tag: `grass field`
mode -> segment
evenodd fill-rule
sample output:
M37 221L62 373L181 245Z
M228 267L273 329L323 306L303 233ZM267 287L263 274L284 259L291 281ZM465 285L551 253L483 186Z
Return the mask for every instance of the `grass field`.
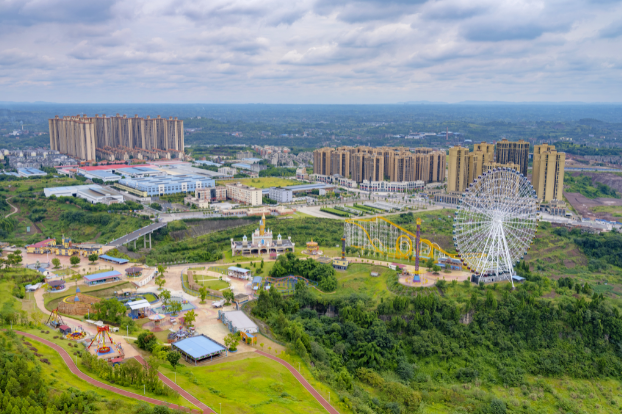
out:
M338 286L335 294L340 295L349 295L355 293L366 294L377 300L383 297L395 296L388 290L387 283L388 277L395 274L395 271L383 266L379 266L363 264L354 264L349 266L346 271L338 271L336 275L338 282ZM379 277L372 277L370 272L379 272Z
M287 414L318 414L326 412L316 400L311 396L285 367L269 359L256 354L249 354L247 358L230 362L225 360L221 363L198 368L182 366L177 367L177 384L217 411L222 407L222 412L241 414L249 414L253 413L262 414L278 413ZM168 378L175 378L169 364L164 364L160 369Z
M288 186L300 184L298 181L275 177L260 177L258 178L249 178L217 181L216 185L224 185L230 183L234 183L239 182L245 185L251 186L257 188L266 188L284 186Z
M200 276L195 276L195 282L200 285L204 286L212 290L219 290L224 289L229 287L229 283L218 279L211 279L206 277Z
M595 207L591 207L590 210L594 212L612 213L611 214L612 216L617 217L622 217L622 206L599 206Z

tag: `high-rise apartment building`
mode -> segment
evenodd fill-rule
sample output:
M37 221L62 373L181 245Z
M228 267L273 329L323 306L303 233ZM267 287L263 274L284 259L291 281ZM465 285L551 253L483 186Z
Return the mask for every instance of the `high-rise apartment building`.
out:
M331 154L333 150L332 148L322 148L314 151L313 155L314 159L314 174L331 175Z
M468 160L469 151L468 148L460 147L453 147L449 149L448 173L447 192L463 192L466 188L468 184L468 171L469 167Z
M520 168L519 172L523 174L526 178L528 168L530 143L520 139L518 142L511 142L504 138L503 140L496 143L495 161L500 164L506 164L511 163L518 164Z
M323 148L314 151L314 173L321 175L331 175L338 174L344 177L350 178L357 183L361 183L365 180L372 181L382 181L386 179L395 182L423 181L427 183L432 182L443 182L445 178L446 160L446 152L425 148L419 148L412 151L405 147L385 147L375 148L362 146L358 147Z
M101 150L102 154L109 154L112 159L119 148L131 153L136 150L143 150L139 155L154 158L162 156L170 157L170 153L184 153L184 136L183 121L176 118L153 118L149 117L141 118L137 115L130 117L117 115L112 117L100 116L96 114L94 118L83 115L49 118L50 143L51 149L85 160L96 160L97 152Z
M556 151L554 146L543 144L534 146L532 174L532 182L537 195L538 200L548 202L552 200L563 200L563 189L565 162L565 153Z

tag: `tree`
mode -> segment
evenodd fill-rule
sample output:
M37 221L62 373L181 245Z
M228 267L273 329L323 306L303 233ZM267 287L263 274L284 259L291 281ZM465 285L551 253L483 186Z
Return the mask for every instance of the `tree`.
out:
M155 281L156 285L158 285L160 291L161 290L162 290L163 285L166 283L166 279L160 275L160 276L157 277Z
M182 303L179 301L171 301L169 307L174 315L177 315L182 309Z
M184 322L186 325L190 327L193 326L193 323L196 319L196 314L194 310L191 310L184 315Z
M176 370L176 366L177 366L181 357L181 354L175 351L171 352L168 352L166 357L168 361L175 370Z
M81 261L80 257L76 256L72 256L70 259L70 262L74 267L77 266L80 262Z
M201 286L199 290L199 294L201 299L201 303L205 303L205 300L207 296L208 292L208 290L206 286Z
M441 269L441 267L435 264L435 265L432 266L432 270L434 273L438 273Z
M233 292L229 289L223 291L223 297L226 301L228 305L229 304L234 301L234 296Z
M158 274L164 277L164 274L166 270L166 267L162 265L158 265L157 270L158 270Z
M61 261L57 258L53 258L52 260L52 264L53 264L55 269L60 267Z
M434 259L431 257L426 260L426 268L431 269L432 269L435 264Z
M98 254L94 253L88 256L88 260L93 263L98 260L99 257Z
M231 333L226 336L224 340L225 344L230 351L237 351L237 346L240 340L240 336L239 333Z
M125 316L126 309L125 305L119 301L115 298L111 298L109 299L104 299L99 302L92 305L92 307L96 315L95 317L106 321L117 322L121 316Z
M171 294L169 290L164 289L160 294L160 297L164 306L166 306L171 297Z

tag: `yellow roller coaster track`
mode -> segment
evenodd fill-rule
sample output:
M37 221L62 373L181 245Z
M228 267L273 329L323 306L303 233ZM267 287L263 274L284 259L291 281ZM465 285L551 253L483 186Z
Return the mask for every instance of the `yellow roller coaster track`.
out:
M381 220L405 233L411 237L412 237L413 243L417 236L402 227L390 221L383 217L376 217L374 218L348 219L345 220L346 222L357 226L364 231L371 245L376 252L384 254L385 252L381 250L374 244L374 240L380 241L375 238L373 240L365 228L359 223L364 222L377 222L377 220ZM434 255L434 251L440 252L445 256L456 259L460 259L458 255L449 253L443 249L438 244L425 239L420 239L421 244L427 245L430 249L430 254ZM406 259L413 250L413 246L409 244L408 254L404 255L399 248L400 240L404 235L400 235L397 240L396 245L396 251L395 255Z

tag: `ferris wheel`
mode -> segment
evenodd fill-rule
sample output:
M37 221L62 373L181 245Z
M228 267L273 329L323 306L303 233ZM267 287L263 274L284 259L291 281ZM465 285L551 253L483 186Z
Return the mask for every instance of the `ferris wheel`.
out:
M463 264L475 274L485 278L492 277L494 281L509 280L513 283L514 266L524 257L533 241L537 226L537 196L532 184L525 176L510 168L494 168L476 178L463 194L455 213L453 237L456 250Z

